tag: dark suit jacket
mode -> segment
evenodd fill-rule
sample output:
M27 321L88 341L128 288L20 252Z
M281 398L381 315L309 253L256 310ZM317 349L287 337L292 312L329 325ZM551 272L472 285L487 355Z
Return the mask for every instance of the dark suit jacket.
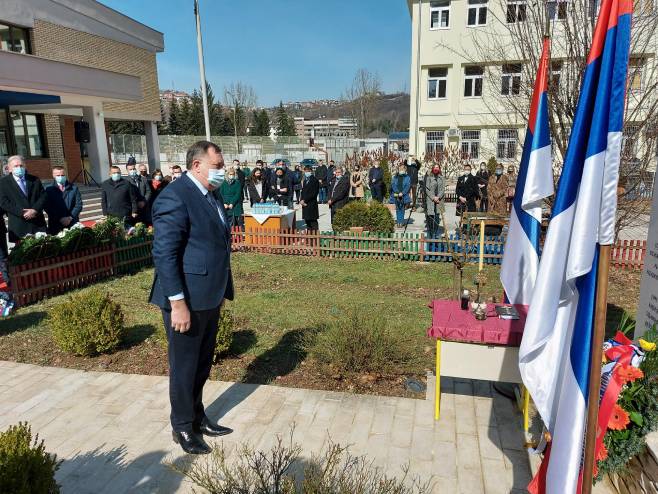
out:
M300 199L307 205L302 208L302 219L307 220L317 220L319 217L318 204L317 200L319 192L319 182L316 177L310 175L309 179L304 177L302 184Z
M102 196L101 202L103 215L110 215L120 219L131 218L131 215L138 212L137 205L138 197L137 187L131 182L123 178L116 182L111 179L106 180L101 184Z
M233 285L230 262L230 232L222 222L216 209L213 208L191 179L185 174L166 188L159 196L153 207L153 223L154 227L153 256L155 267L155 276L149 302L169 311L171 306L168 297L183 293L189 308L194 311L210 310L219 307L224 298L233 300ZM228 217L223 207L223 198L215 191L216 201L227 219Z
M9 240L15 242L28 234L32 234L46 231L46 223L43 211L47 201L47 197L41 182L37 177L29 174L24 175L27 189L27 196L22 192L13 175L11 174L0 179L0 207L7 212L8 217L9 235ZM23 209L35 209L38 213L36 217L31 220L24 220L23 215Z
M315 176L320 182L320 186L322 187L326 187L328 186L327 179L327 174L328 170L327 166L323 164L324 165L318 166L315 170Z
M332 202L331 208L336 210L341 208L346 205L349 199L350 183L348 175L343 175L340 180L334 179L329 190L329 198Z
M63 193L59 188L58 184L54 183L46 187L47 200L45 208L48 218L48 233L54 235L58 233L64 228L60 223L60 219L66 217L72 216L73 220L69 227L78 222L83 205L80 191L76 185L67 181Z
M267 200L268 195L269 191L269 186L267 180L261 178L262 188L262 194L259 194L254 182L251 178L247 182L247 187L249 195L251 205L253 206L254 203L259 203L263 200Z
M458 178L456 189L457 198L462 197L466 198L465 211L476 211L476 205L475 201L479 196L479 191L477 185L479 179L471 174L465 177L463 175ZM459 206L459 198L458 200L458 209L463 209L465 206Z
M144 176L139 175L135 177L129 177L128 180L136 187L139 194L138 201L145 201L148 205L150 202L152 193L152 189L149 178Z

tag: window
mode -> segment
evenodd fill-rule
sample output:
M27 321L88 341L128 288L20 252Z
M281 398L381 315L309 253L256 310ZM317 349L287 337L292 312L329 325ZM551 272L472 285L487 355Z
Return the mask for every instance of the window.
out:
M480 135L480 130L464 130L462 133L461 150L463 159L479 159Z
M481 97L482 95L483 80L484 68L480 66L468 66L464 68L465 73L464 96L467 97Z
M39 158L46 157L43 135L44 136L42 120L42 116L31 114L15 114L12 118L12 124L14 136L16 144L16 153L28 158Z
M17 27L5 24L0 24L0 50L26 54L30 53L29 44L29 34L27 29Z
M430 2L430 29L445 29L449 28L450 16L450 0L440 0Z
M556 90L559 86L562 69L562 61L555 61L551 62L550 85Z
M446 99L447 81L447 76L448 68L430 68L428 72L428 99Z
M507 23L513 23L522 22L526 21L527 15L527 0L507 0Z
M512 160L516 159L518 135L518 129L498 129L497 154L497 159L502 160Z
M515 95L519 95L521 82L521 71L522 69L521 64L505 64L502 68L502 79L501 94L506 96Z
M445 148L444 141L444 131L428 131L426 134L426 155L430 156L438 154L443 153Z
M488 0L468 0L467 26L482 26L486 25L487 21L487 6Z
M565 20L567 17L567 10L568 5L567 1L563 0L550 0L546 3L548 19L553 20Z
M644 63L642 59L636 59L629 59L628 78L628 91L638 92L643 90L642 78L643 68Z

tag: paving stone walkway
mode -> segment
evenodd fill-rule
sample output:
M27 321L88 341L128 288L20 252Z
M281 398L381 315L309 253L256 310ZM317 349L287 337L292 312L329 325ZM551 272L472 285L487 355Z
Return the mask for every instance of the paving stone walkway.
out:
M205 389L205 401L210 417L235 429L235 433L223 439L228 451L244 440L259 449L267 449L274 444L277 433L287 434L295 423L295 441L302 445L304 457L320 451L329 435L334 442L351 445L352 454L366 454L391 475L400 474L402 465L409 464L411 474L426 479L434 475L436 493L503 494L524 492L530 477L528 458L523 448L524 438L521 427L521 417L511 401L494 392L490 383L443 378L442 420L434 422L432 395L425 400L371 396L278 387L210 381ZM57 476L63 493L121 494L125 492L156 493L190 493L192 486L163 464L181 457L181 451L172 443L168 421L169 408L166 377L89 372L0 361L0 431L20 421L28 421L45 441L48 450L64 460Z

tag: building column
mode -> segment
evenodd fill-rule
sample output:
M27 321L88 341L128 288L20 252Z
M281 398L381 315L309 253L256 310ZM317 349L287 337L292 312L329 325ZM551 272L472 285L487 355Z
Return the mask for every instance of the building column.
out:
M83 117L85 121L89 123L90 135L90 141L87 146L89 165L88 171L91 175L99 184L103 181L108 179L110 175L110 158L108 150L107 139L104 117L101 104L88 107L83 107Z
M160 169L160 148L157 127L157 123L150 121L143 121L144 125L146 141L148 164L149 172L153 172L156 169Z

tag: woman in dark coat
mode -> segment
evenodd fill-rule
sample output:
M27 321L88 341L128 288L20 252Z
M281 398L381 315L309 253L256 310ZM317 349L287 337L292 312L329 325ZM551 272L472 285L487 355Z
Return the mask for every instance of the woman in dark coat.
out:
M156 199L162 191L169 183L164 179L162 171L160 169L156 169L152 174L151 186L152 188L152 193L150 197L149 205L151 208Z
M251 206L253 207L254 203L262 203L266 202L268 195L268 185L266 180L263 176L263 170L259 168L255 168L247 181L247 188Z
M320 186L318 179L314 175L311 166L305 166L301 192L300 203L302 206L302 218L305 220L308 230L313 231L317 231L319 228L318 220L319 216L318 205L318 197Z

